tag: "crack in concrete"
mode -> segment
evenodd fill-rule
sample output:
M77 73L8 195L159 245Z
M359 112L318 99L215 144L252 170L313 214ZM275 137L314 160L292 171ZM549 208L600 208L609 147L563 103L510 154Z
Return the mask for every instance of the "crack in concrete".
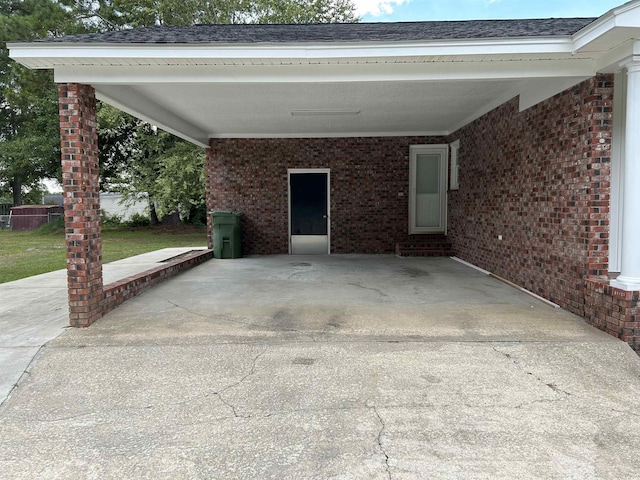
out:
M171 407L183 405L191 403L194 398L207 398L213 396L217 397L221 402L231 409L234 418L251 418L253 415L239 415L234 405L225 400L221 394L229 389L237 386L244 382L249 377L255 373L256 362L267 350L266 348L254 357L249 373L245 374L241 379L234 383L225 387L219 391L193 397L177 402L162 404L166 407ZM105 413L105 411L92 411L64 417L52 419L40 419L34 420L34 422L53 423L66 421L84 417L88 417ZM107 412L146 410L153 409L155 405L145 405L143 406L127 408L118 408L110 410Z
M377 436L377 443L379 448L381 452L385 458L385 468L387 475L390 480L392 479L389 462L389 457L384 448L382 444L382 435L386 427L386 426L377 409L375 405L370 407L375 414L381 426Z
M377 293L381 296L384 297L388 297L388 295L381 290L376 288L366 287L358 283L353 282L355 283L348 283L348 285L354 286L363 289L373 291Z
M212 393L217 396L221 402L231 409L232 413L235 418L251 418L251 415L240 415L237 411L236 406L229 402L224 399L222 395L223 393L232 388L234 388L246 381L246 379L253 375L255 372L256 365L259 358L267 352L267 347L254 357L250 371L245 375L241 379L234 383L225 387L219 391Z
M51 419L44 419L40 418L33 420L28 420L28 422L34 423L38 422L45 423L52 423L61 422L108 413L121 412L129 412L143 410L152 410L157 405L148 404L147 405L117 408L87 412ZM167 407L174 407L192 403L195 398L209 398L216 393L194 396L192 396L179 402L163 403L162 406ZM222 417L218 419L223 419Z
M18 388L18 385L22 382L23 378L29 375L31 366L34 364L35 359L39 356L45 345L41 345L31 359L23 371L20 375L18 379L11 387L11 388L5 397L0 403L0 409L10 397L14 391Z
M226 317L206 315L192 310L177 303L171 300L166 299L168 303L189 313L193 315L211 320L220 320L224 322L237 324L266 330L270 332L276 331L279 332L283 332L304 333L301 331L296 329L288 328L281 328L275 329L267 325L248 322L242 322L244 321L230 319Z
M531 372L525 371L526 374L533 377L540 383L544 385L549 388L556 393L561 393L568 397L572 395L571 393L558 387L558 386L552 383L548 383L543 380L539 377ZM520 363L511 355L507 353L503 352L499 350L494 346L492 346L493 350L497 353L503 356L513 363L517 367L522 370Z
M557 403L563 401L567 397L556 397L558 398L548 399L543 399L535 400L528 402L524 402L509 408L520 409L529 406L537 404L552 404Z
M567 396L571 396L571 393L559 388L558 386L552 383L546 383L546 385L554 391L558 393L562 393L566 395ZM536 377L539 381L543 381L540 378Z
M640 417L640 414L630 411L625 411L614 409L612 407L611 411L613 412L636 417Z

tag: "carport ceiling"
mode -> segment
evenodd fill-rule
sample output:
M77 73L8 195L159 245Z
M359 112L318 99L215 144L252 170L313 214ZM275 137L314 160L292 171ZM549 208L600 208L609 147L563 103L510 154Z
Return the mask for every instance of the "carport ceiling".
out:
M257 83L189 84L137 85L130 87L130 94L141 97L175 115L182 118L210 137L259 137L282 136L294 137L321 136L348 136L444 134L463 124L471 116L511 94L522 82L518 80L491 80L485 81L431 82L363 82L341 83ZM119 98L123 87L99 85L98 93L110 98Z

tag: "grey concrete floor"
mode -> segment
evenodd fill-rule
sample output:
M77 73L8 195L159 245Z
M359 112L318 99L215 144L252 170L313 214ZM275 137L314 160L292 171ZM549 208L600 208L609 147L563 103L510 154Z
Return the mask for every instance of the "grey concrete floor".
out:
M566 311L555 309L488 276L447 258L415 259L386 256L339 255L328 257L257 257L232 260L212 260L124 304L90 328L65 332L42 348L27 374L0 409L0 474L10 478L168 478L513 479L637 479L640 448L640 360L627 345L596 330Z

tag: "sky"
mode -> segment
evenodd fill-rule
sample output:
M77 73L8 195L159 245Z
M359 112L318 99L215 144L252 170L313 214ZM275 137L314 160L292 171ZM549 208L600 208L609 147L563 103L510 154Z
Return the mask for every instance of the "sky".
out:
M367 22L415 21L438 20L502 19L527 18L578 17L598 17L615 7L624 4L627 0L381 0L353 0L362 21Z

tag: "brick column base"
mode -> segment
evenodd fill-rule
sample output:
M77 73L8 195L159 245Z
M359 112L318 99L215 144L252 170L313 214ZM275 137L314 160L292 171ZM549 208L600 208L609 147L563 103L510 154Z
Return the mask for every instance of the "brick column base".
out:
M65 225L67 256L67 270L70 325L76 327L86 327L102 316L103 290L100 214L99 171L95 91L91 86L76 84L59 84L59 104L62 166L62 184L64 193Z
M623 290L610 285L607 277L587 277L585 284L585 318L589 323L614 336L628 343L634 350L640 354L640 292Z

